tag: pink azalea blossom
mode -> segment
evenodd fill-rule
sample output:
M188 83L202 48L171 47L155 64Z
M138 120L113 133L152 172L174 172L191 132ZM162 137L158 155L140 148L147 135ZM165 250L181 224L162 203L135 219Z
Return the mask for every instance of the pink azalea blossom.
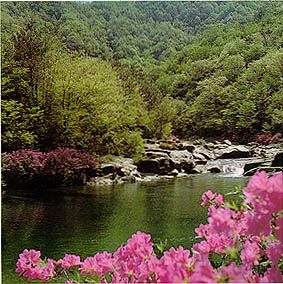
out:
M279 266L272 265L272 267L267 270L263 277L260 277L259 282L262 283L283 283L283 278L281 272L278 267Z
M257 254L258 256L260 250L257 244L258 243L252 243L248 240L247 240L244 245L244 249L241 252L241 258L242 262L248 266L248 267L252 268L252 264L257 265L259 264L257 257Z
M245 266L238 266L233 262L228 266L223 266L220 273L218 274L217 278L220 283L224 282L235 283L245 283L250 282L252 275L249 271L247 271Z
M62 267L65 269L67 269L73 266L79 265L81 264L80 260L80 256L78 256L70 254L65 254L65 258L64 256L62 263Z
M214 193L210 190L206 191L208 192L203 193L202 198L203 202L201 204L202 207L205 207L208 202L213 200L215 198L216 194L217 193Z
M192 248L192 250L198 252L202 254L208 254L210 251L210 246L206 240L202 241L199 243L194 244Z
M249 181L248 186L243 189L243 193L247 196L247 200L246 198L245 203L248 203L253 202L256 197L259 196L263 197L270 189L270 186L268 178L266 172L262 171L261 172L257 172L254 176L251 177Z
M197 234L196 238L202 238L208 234L210 233L210 227L207 225L205 225L201 224L198 228L195 229L195 231Z
M24 274L22 275L28 279L28 281L36 279L38 279L42 280L42 278L43 268L38 265L37 264L34 268L31 264L29 264L26 266L26 270Z
M254 282L271 283L283 282L283 278L277 262L283 255L283 242L282 238L283 218L274 214L282 210L278 201L282 195L282 173L268 179L266 173L257 173L251 180L244 191L247 197L247 201L252 204L254 209L250 210L246 209L232 210L227 206L223 206L223 197L210 192L203 196L203 203L215 202L209 206L210 216L206 225L202 224L194 230L197 234L196 238L205 238L200 242L193 245L192 250L194 254L180 246L176 249L172 247L164 253L161 259L157 258L153 250L153 244L150 240L151 236L139 231L130 238L125 246L121 246L113 255L107 252L99 253L92 257L88 257L81 264L79 256L65 254L64 258L57 261L47 259L44 263L40 258L40 252L33 250L24 250L17 262L17 272L30 280L38 279L44 281L56 276L55 266L60 267L66 270L80 264L79 270L82 274L99 275L99 283L107 283L108 277L112 277L112 283L155 283L159 282L166 283L182 282L197 283L233 282L240 283ZM210 251L220 254L227 253L228 246L235 250L237 257L241 258L243 265L238 266L233 258L225 265L214 270L208 258ZM256 272L260 264L258 258L259 254L266 257L270 267L263 275ZM77 158L71 157L70 162L77 163ZM271 231L277 239L269 237ZM66 281L67 284L73 281ZM63 271L59 267L58 271Z
M216 277L218 274L216 270L212 267L210 262L207 257L207 255L201 255L201 259L196 263L195 268L193 272L191 277L189 279L188 283L217 283L217 281Z
M221 206L223 203L223 196L220 194L218 194L218 195L214 200L217 206Z
M235 242L233 238L226 233L222 233L220 234L211 234L206 237L207 241L207 242L209 245L210 251L216 252L217 253L224 253L222 252L226 251L227 247L233 247Z
M213 216L215 214L216 210L216 208L214 204L210 204L212 205L209 205L208 210L208 214L209 216Z
M283 258L283 242L275 244L274 245L268 248L266 252L273 265L279 264L278 263L279 260L282 256Z
M54 269L54 261L51 259L47 259L47 262L45 267L43 267L42 273L42 277L38 279L43 279L41 280L46 281L55 275L56 273Z
M37 265L37 264L42 262L42 260L40 257L41 254L40 251L32 250L34 249L29 250L25 249L19 256L19 260L17 262L17 267L16 272L20 274L18 275L22 275L25 271L29 271L24 274L28 276L26 277L32 277L31 271L29 270L33 268L33 265Z
M277 173L270 177L269 180L271 190L269 190L269 195L270 205L272 205L272 209L271 207L270 210L272 213L276 213L281 211L282 209L283 211L283 172L279 172L281 173Z
M94 257L90 257L86 258L84 262L81 263L81 268L78 270L80 270L82 274L90 273L93 277L94 276L96 272L100 277L103 273L104 275L109 272L113 270L113 261L112 254L105 251L101 254L102 253L97 253Z
M41 254L40 251L37 251L33 249L29 250L25 249L22 254L19 255L21 259L27 263L37 264L38 263L42 262L42 260L40 257Z
M272 229L270 223L272 218L271 214L255 214L247 217L247 223L248 233L251 235L263 236L262 235L266 236L270 235Z
M196 261L196 256L190 258L190 251L185 249L181 246L177 249L172 247L168 252L164 252L164 254L160 261L160 265L159 265L157 273L158 277L162 283L179 283L189 279L192 274L193 268Z
M232 215L232 213L229 207L226 204L225 208L218 208L212 216L208 218L208 221L210 225L211 231L212 233L216 233L225 232L228 234L232 235L233 232L235 228L234 223L234 222L231 217Z
M274 234L278 241L279 240L282 244L283 242L283 215L281 218L277 218L276 221L276 228L274 230Z

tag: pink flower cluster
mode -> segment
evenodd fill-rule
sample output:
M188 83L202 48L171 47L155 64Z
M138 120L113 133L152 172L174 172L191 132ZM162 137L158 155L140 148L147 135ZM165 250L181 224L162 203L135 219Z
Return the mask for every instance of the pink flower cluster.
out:
M30 150L26 150L24 149L22 150L14 151L11 153L5 153L7 152L2 153L1 157L2 161L2 172L5 176L5 173L9 174L13 173L22 176L27 174L28 178L32 178L34 174L41 173L43 168L44 168L44 162L46 159L47 154L42 152L34 152Z
M17 272L30 280L37 278L45 281L51 277L55 277L62 280L64 275L68 275L68 271L75 269L79 271L85 283L89 280L101 283L111 282L116 283L218 283L229 282L245 283L249 282L260 283L283 283L281 268L283 263L283 224L282 220L283 208L283 173L281 172L269 178L265 172L258 172L250 180L248 185L243 191L247 198L236 210L223 203L223 196L208 191L203 196L203 205L210 204L208 221L206 225L201 224L196 230L197 238L202 238L201 242L197 243L189 250L182 248L171 248L158 258L154 251L154 244L150 241L151 236L139 231L114 253L103 252L87 258L81 263L79 256L65 254L64 258L58 261L48 260L44 262L40 259L40 252L24 250L17 264ZM66 284L79 281L68 276ZM221 260L219 264L212 262L214 256ZM253 222L257 223L261 228L257 229ZM54 271L55 266L56 276Z
M274 216L278 213L282 211L283 197L283 179L281 174L274 175L268 179L266 172L258 172L255 176L251 178L247 187L243 191L246 197L245 204L251 203L254 209L254 211L249 215L247 219L248 231L251 234L268 236L272 231L277 237L282 239L282 231L278 230L275 230L275 228L270 226L270 222L274 219ZM278 226L282 225L282 217L273 221L277 222Z
M8 185L10 183L18 181L22 183L27 183L37 178L46 178L47 176L51 176L61 182L72 181L73 179L84 181L86 177L86 172L96 168L98 164L98 162L96 158L90 154L84 153L75 149L65 148L59 148L48 153L40 152L36 152L24 149L22 150L14 151L11 153L2 153L2 174Z
M45 281L49 279L55 275L56 274L54 268L54 261L50 259L48 259L44 264L40 256L41 252L37 251L33 250L33 249L29 251L25 249L22 254L19 255L19 259L17 262L17 267L16 272L18 272L20 276L21 275L22 275L28 279L28 281L36 279L41 279L39 280Z
M254 138L255 142L258 144L268 145L277 141L279 137L278 134L273 136L270 134L260 134L255 137Z

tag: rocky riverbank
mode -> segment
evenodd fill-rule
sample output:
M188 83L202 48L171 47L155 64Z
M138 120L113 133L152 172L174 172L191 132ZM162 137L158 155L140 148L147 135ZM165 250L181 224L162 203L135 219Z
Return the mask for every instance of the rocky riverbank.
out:
M212 173L229 172L238 171L238 174L251 175L259 168L277 167L282 170L283 150L283 143L271 144L267 146L251 143L247 145L233 145L228 139L223 142L203 143L196 141L191 142L175 140L169 140L167 141L149 141L145 144L145 148L142 159L135 161L131 158L115 157L110 161L100 165L94 177L89 181L88 185L98 185L117 184L127 182L131 182L150 181L158 179L168 179L178 177L182 177L191 174Z

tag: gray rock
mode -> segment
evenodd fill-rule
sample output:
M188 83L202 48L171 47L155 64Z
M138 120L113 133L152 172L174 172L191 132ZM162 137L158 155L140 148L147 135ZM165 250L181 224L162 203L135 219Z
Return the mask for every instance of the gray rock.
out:
M196 164L200 164L205 165L207 162L207 158L203 155L199 153L194 152L193 155L194 159Z
M124 178L123 176L120 180L121 183L127 182L132 183L136 182L136 180L137 180L135 176L125 176Z
M231 141L227 139L228 140L224 140L224 143L230 146L232 146L232 142Z
M109 174L113 174L118 172L117 171L121 168L121 166L117 166L113 164L109 163L102 163L99 168L100 170L101 175L105 176Z
M221 171L221 167L219 165L215 164L211 164L206 166L206 171L212 173L220 173Z
M192 169L194 166L194 162L193 155L186 150L183 150L179 151L171 151L169 155L173 163L173 167L179 170L183 169L186 173L191 173Z
M216 149L213 151L216 159L221 159L240 158L245 158L250 157L250 149L244 146L240 145L238 146L230 146L226 147L223 149Z
M160 148L158 143L152 144L146 143L144 144L144 148L147 152L147 150L154 151L152 150L162 151L162 149Z
M250 163L245 164L244 169L244 175L247 176L252 176L260 166L262 166L264 162L264 160L258 160L254 161Z
M167 152L162 152L153 151L149 152L146 152L145 154L149 159L164 158L169 158L168 154L169 153L171 152L166 153L168 152L166 151Z
M170 152L169 157L176 163L188 162L192 162L193 158L192 154L186 150L181 150L179 151L175 150Z
M192 169L192 173L195 174L200 174L206 172L206 171L203 165L197 165Z
M197 146L193 153L194 154L200 154L204 156L207 160L211 160L215 159L215 155L213 151L210 151L206 149L206 148L202 146Z
M175 170L172 170L169 174L174 176L178 176L179 172L177 169L173 169Z

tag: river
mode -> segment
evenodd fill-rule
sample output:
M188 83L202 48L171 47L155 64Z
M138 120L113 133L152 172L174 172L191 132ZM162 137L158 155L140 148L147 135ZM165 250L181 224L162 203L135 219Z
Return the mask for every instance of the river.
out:
M177 246L181 245L190 249L194 241L194 228L207 221L207 210L200 206L202 193L210 189L224 194L232 190L237 186L245 187L249 179L243 176L239 177L227 174L202 174L171 180L148 183L140 183L101 187L78 187L50 189L46 192L35 192L27 193L19 189L2 193L2 283L23 283L15 272L18 255L26 248L40 250L43 258L48 257L55 259L63 258L66 253L81 255L81 261L88 256L92 256L97 252L107 251L113 252L133 234L139 230L151 234L154 243L167 240L170 246Z

